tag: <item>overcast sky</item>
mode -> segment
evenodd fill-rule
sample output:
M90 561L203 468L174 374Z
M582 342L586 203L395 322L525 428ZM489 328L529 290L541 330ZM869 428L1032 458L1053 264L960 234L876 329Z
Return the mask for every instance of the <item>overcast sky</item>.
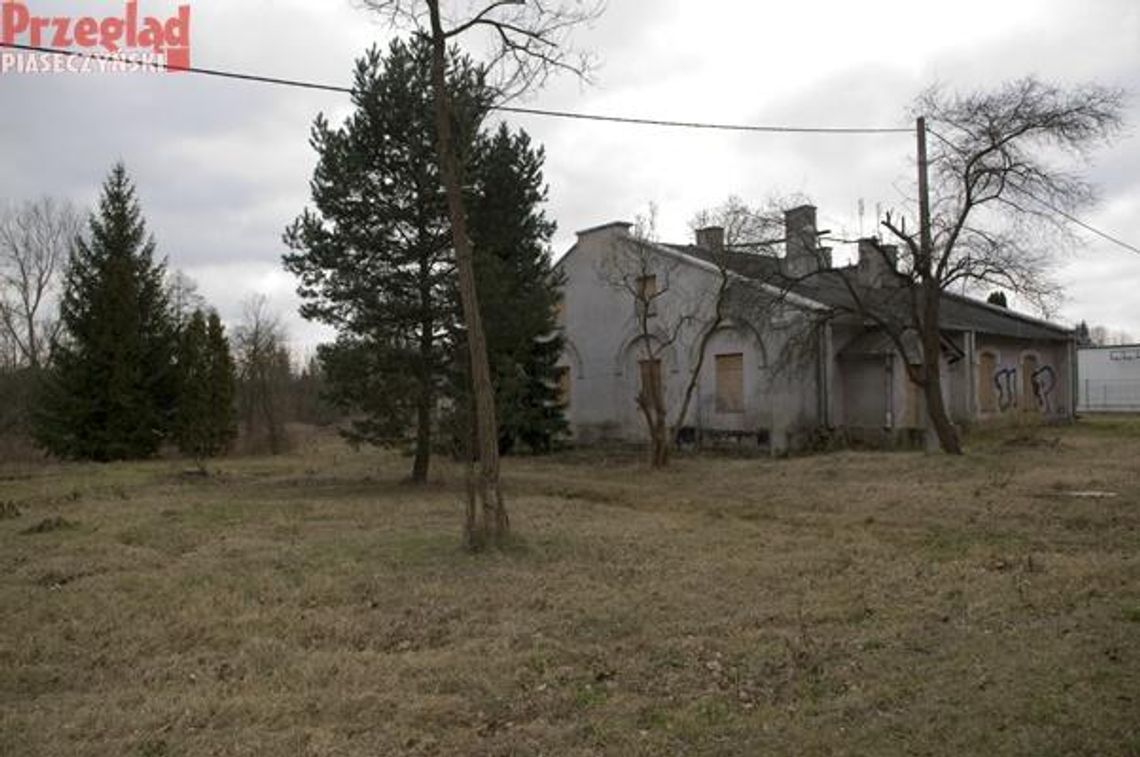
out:
M908 126L907 105L922 88L936 82L963 91L1030 74L1067 84L1091 81L1125 87L1140 85L1140 3L1135 0L962 0L951 3L880 0L782 3L733 0L611 0L607 12L577 40L602 63L591 86L561 79L520 105L664 119L807 126ZM337 123L347 112L346 96L226 81L184 74L35 75L0 73L0 200L20 200L50 193L89 208L112 162L123 159L135 180L148 222L171 266L187 272L228 322L237 322L241 301L256 291L265 294L287 322L295 346L304 351L324 334L297 316L293 280L280 267L282 229L305 207L315 156L307 143L310 124L320 111ZM513 115L509 120L546 146L549 214L559 225L553 253L564 254L579 229L613 220L629 220L655 202L660 236L670 242L687 239L692 215L734 194L757 203L772 195L805 193L817 204L822 226L849 237L873 231L875 208L902 204L912 187L913 135L825 136L720 133L587 123ZM391 34L351 0L190 0L193 65L348 85L354 60L368 45ZM1082 319L1140 337L1140 256L1086 234L1057 271L1068 297L1058 317L1069 324ZM1103 198L1084 220L1140 246L1140 91L1128 98L1128 131L1113 147L1097 153L1087 171ZM57 15L62 7L102 17L119 4L105 0L28 0L31 10ZM175 3L141 0L145 12L168 13Z

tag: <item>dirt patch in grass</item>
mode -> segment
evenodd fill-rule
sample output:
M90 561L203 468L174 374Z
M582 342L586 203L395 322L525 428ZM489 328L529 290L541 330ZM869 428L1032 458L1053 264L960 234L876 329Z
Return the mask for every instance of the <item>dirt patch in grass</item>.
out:
M1135 754L1140 748L1136 711L1140 696L1140 434L1123 422L1094 419L1069 428L1048 428L1058 445L1005 444L1025 430L987 431L960 460L916 453L845 452L786 460L680 457L672 470L654 474L625 449L507 460L505 481L517 538L507 551L472 557L460 550L462 474L441 462L427 488L405 486L407 459L321 441L280 459L244 458L211 462L209 479L184 479L176 462L91 467L66 465L0 484L0 497L43 519L43 507L82 527L21 536L22 521L0 522L0 755L717 754ZM1084 490L1113 491L1113 498L1042 496Z
M46 534L58 531L64 531L76 528L76 523L60 516L55 516L44 519L20 532L21 534L26 535Z
M1044 436L1033 434L1018 434L1003 441L1003 445L1007 447L1036 448L1044 448L1051 449L1056 448L1060 445L1061 441L1060 436Z

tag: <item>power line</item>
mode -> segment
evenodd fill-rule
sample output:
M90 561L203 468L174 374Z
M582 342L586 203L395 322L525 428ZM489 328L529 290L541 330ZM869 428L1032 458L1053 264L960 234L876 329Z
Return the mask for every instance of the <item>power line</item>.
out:
M1140 248L1126 242L1121 239L1099 229L1063 210L1023 188L1013 184L1005 185L1070 222L1103 239L1117 245L1122 248L1133 253L1140 254ZM927 126L926 131L952 149L959 151L958 147L949 139Z
M1126 242L1106 232L1100 230L1046 201L1027 191L1014 185L1009 185L1013 189L1074 224L1105 240L1115 244L1133 253L1140 254L1140 248Z
M565 119L648 126L743 132L809 134L879 134L910 133L910 128L876 127L801 127L778 125L748 125L642 118L501 105L491 107L497 111L525 115ZM346 94L354 94L354 88L309 81L259 75L204 67L171 65L164 63L155 63L154 67L173 72L182 72L248 82ZM0 42L0 47L20 50L117 63L122 63L123 59L110 55L15 43Z
M800 127L777 125L749 125L683 121L616 116L500 105L491 109L501 112L544 117L646 126L761 133L820 134L880 134L911 133L911 128L893 127ZM177 66L163 63L154 66L170 72L181 72L254 83L346 94L354 94L354 88L315 82L194 66ZM1133 253L1140 254L1140 249L1077 218L1019 187L1012 188L1078 226ZM122 64L123 59L116 56L17 43L0 42L0 48L5 48ZM955 150L953 142L927 126L927 132Z
M499 106L496 110L532 115L625 124L713 130L771 133L828 134L876 134L909 133L911 129L860 127L804 127L757 125L742 125L679 121L613 116Z

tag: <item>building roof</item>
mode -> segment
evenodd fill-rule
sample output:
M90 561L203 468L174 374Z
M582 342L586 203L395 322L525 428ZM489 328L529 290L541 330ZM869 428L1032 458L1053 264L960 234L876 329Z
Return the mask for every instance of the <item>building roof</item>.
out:
M1106 350L1119 350L1140 349L1140 343L1128 343L1130 344L1108 345L1100 345L1092 344L1080 346L1079 349L1083 351Z
M1005 308L962 295L945 292L942 307L942 316L945 328L1031 339L1071 339L1075 333L1072 329Z
M894 286L869 287L858 282L855 267L825 270L799 280L790 279L783 272L780 258L773 255L728 250L718 253L693 245L666 245L671 249L711 262L722 264L735 273L794 293L829 307L853 313L859 310L859 303L888 320L893 319L900 323L908 323L913 298L919 294L914 287ZM963 295L944 292L941 307L942 328L946 330L965 331L1024 339L1049 340L1069 340L1074 335L1071 329Z

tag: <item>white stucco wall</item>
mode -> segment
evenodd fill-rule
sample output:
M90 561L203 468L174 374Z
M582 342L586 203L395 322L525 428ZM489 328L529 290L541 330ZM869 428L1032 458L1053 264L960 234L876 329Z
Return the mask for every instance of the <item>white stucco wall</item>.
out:
M563 324L567 346L560 364L571 368L570 398L567 416L575 439L586 443L601 439L640 440L646 437L644 422L635 402L639 384L639 361L647 357L640 340L635 298L620 287L613 270L623 255L628 273L630 235L625 227L612 225L581 234L575 247L557 263L565 278ZM774 448L784 448L795 433L816 424L817 409L814 368L774 372L770 363L783 347L778 329L765 328L762 324L729 320L711 336L694 397L683 425L708 430L770 433ZM672 421L682 404L682 395L696 361L699 336L712 320L720 274L715 268L670 250L659 250L646 259L664 294L655 299L651 329L671 333L686 315L695 316L672 345L662 351L662 378ZM725 413L716 411L715 355L733 353L743 354L743 413ZM773 316L786 326L795 315L790 308Z

